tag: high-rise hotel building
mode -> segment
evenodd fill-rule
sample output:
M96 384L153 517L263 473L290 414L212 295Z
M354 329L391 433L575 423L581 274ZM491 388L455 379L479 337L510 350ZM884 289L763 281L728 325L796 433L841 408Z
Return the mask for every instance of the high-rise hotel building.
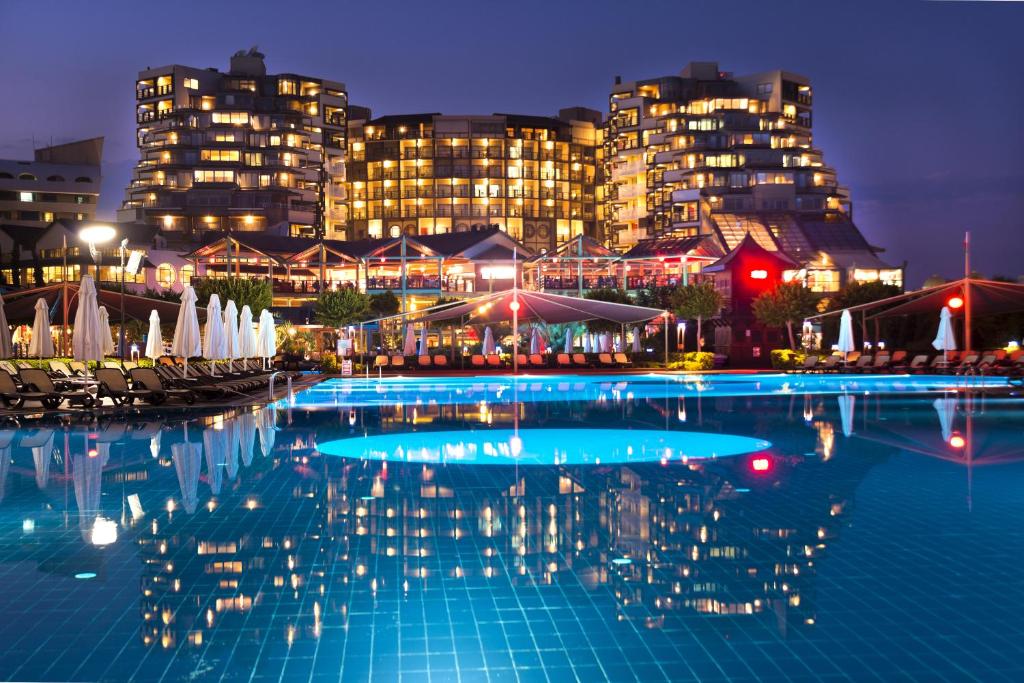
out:
M273 232L280 235L342 237L345 218L344 173L347 119L347 95L344 84L322 78L290 74L267 75L263 55L254 49L233 54L228 72L174 65L140 71L136 84L137 142L141 155L117 219L124 221L143 221L160 225L165 230L195 237L212 230Z
M627 248L643 238L694 236L713 233L712 217L716 214L849 212L848 194L812 143L812 89L807 77L779 70L739 77L719 70L716 62L691 63L678 75L628 82L616 81L611 93L606 143L612 243Z
M350 212L350 238L381 238L461 232L497 226L534 251L547 250L578 235L603 238L601 113L583 108L561 109L557 118L506 114L459 116L432 114L386 116L358 121L353 113L349 128L348 188Z

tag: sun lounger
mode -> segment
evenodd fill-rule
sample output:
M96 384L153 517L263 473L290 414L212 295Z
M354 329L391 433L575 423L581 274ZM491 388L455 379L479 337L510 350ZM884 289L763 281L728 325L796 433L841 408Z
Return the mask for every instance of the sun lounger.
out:
M601 367L615 367L615 363L610 353L599 353L598 356L598 362Z
M394 369L404 369L406 366L405 361L405 357L401 355L391 355L390 362L389 366Z
M535 368L547 368L547 362L541 354L531 354L529 357L529 366Z
M557 367L562 368L572 367L573 364L570 355L565 353L559 353L556 357L556 363Z
M495 367L500 368L504 367L501 357L497 354L489 354L486 358L488 368L489 367Z
M613 361L621 367L631 367L632 363L625 353L621 352L613 353Z
M433 357L432 363L435 368L449 368L449 362L448 357L442 354L435 354Z
M388 356L384 355L376 355L374 359L373 366L374 369L382 369L387 367L389 362Z
M516 360L518 367L523 368L529 366L529 360L526 354L516 354Z
M120 368L110 368L104 367L96 370L96 378L100 385L99 397L109 397L117 405L130 405L136 400L144 401L152 405L158 405L166 401L167 396L164 392L145 389L135 389L130 386Z
M181 400L190 405L196 402L196 393L189 389L181 389L166 385L154 369L137 367L129 370L131 379L135 387L155 392L162 392L168 398Z
M816 369L819 362L819 357L816 355L807 355L802 365L796 370L799 372L810 372Z
M585 354L581 353L573 353L572 356L572 360L573 366L578 367L588 367L591 365L587 359Z
M477 354L473 354L471 357L471 367L481 368L486 366L486 361L483 355Z
M427 355L422 356L417 356L417 366L420 368L424 368L428 369L432 367L432 361L431 356Z
M25 401L32 401L41 403L45 408L53 409L60 405L63 398L58 392L44 392L20 388L12 375L5 370L0 369L0 400L7 408L14 409L21 408Z
M52 398L45 402L41 400L45 407L57 408L62 400L66 400L73 405L80 405L86 408L92 407L95 403L95 397L89 392L82 390L62 390L57 387L47 373L41 369L35 368L27 368L19 371L19 376L26 391L59 396L61 400L58 400L54 404ZM39 400L41 399L26 399L30 400Z

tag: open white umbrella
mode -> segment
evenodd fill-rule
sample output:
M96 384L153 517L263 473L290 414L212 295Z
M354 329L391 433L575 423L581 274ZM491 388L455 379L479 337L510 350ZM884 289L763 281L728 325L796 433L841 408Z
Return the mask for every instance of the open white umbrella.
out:
M632 352L635 354L639 354L641 351L640 332L638 327L634 326L632 332L633 337L632 346Z
M0 296L0 359L5 358L9 358L13 356L13 346L11 334L4 309L3 298Z
M109 316L105 306L99 306L99 326L104 357L112 355L114 351L114 344L109 321Z
M933 402L933 406L936 411L939 421L943 441L948 443L952 436L955 416L957 408L957 399L955 398L938 398Z
M188 440L186 427L184 442L171 445L172 456L181 492L183 506L188 514L194 513L198 503L198 489L202 460L202 445L194 444Z
M242 463L247 467L251 465L253 457L257 426L256 425L256 416L250 411L247 410L238 417L239 431L239 437Z
M495 344L492 331L489 325L484 329L484 335L482 345L482 355L488 355L495 353Z
M237 332L240 358L250 358L257 357L257 353L256 338L253 324L252 311L248 305L243 305L240 315Z
M187 376L188 358L202 355L202 347L198 319L195 305L197 298L191 285L184 285L181 297L181 302L176 323L171 350L172 355L184 357L183 375Z
M852 324L852 317L849 310L844 310L841 315L839 336L837 346L837 350L841 352L845 361L847 354L855 350L855 345Z
M35 305L35 314L32 329L32 333L28 353L39 358L54 356L54 347L50 328L48 304L44 298L39 298Z
M839 407L842 429L844 436L849 438L853 433L853 424L855 401L855 396L848 394L841 394L837 399Z
M571 353L573 348L573 336L571 327L566 329L563 351L565 353Z
M216 371L216 361L225 358L227 354L223 314L218 294L214 293L210 297L207 308L205 334L203 338L203 356L210 361L214 374Z
M951 319L951 313L948 307L943 306L940 313L940 321L937 334L932 344L935 349L943 351L944 362L946 360L948 351L956 350L957 346Z
M223 316L224 324L225 348L225 354L228 360L229 373L233 368L233 360L241 357L240 353L238 327L238 314L236 306L233 300L228 300L224 308Z
M428 328L427 324L424 324L421 329L418 353L419 356L424 356L428 355Z
M149 319L149 327L147 337L147 341L144 355L148 358L155 360L163 356L164 354L162 335L160 324L160 320L158 312L154 308L151 312Z
M104 356L104 351L96 291L92 278L86 274L82 279L78 296L78 306L75 317L72 342L73 356L74 360L85 362L87 375L89 361L101 361ZM106 334L110 338L109 327Z
M256 338L257 356L263 358L265 367L269 360L275 356L277 352L276 343L276 330L272 314L268 310L264 309L260 312L258 332Z
M592 353L598 353L600 350L599 342L599 338L597 334L592 332L591 334L590 332L591 350Z

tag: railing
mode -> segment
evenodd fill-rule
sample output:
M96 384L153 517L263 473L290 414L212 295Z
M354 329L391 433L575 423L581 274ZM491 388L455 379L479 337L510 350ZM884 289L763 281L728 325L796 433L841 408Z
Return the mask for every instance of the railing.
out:
M579 290L579 278L571 276L562 277L552 276L544 276L542 279L542 285L545 290ZM583 281L583 289L596 289L613 288L617 289L619 285L619 278L615 276L584 276Z
M442 289L440 276L425 276L411 275L406 277L406 290L419 290ZM402 289L402 279L399 277L368 277L366 281L366 288L369 290L398 290Z

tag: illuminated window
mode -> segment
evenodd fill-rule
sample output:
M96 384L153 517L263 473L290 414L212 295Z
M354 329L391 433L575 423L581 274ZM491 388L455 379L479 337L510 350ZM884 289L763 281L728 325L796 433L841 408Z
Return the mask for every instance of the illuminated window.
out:
M249 123L249 116L247 112L212 112L212 122L216 123L241 125Z
M199 86L198 79L194 78L185 78L183 81L184 88L194 90L198 90Z
M169 288L174 284L175 278L175 268L168 263L162 263L157 267L156 274L156 281L158 285L165 288Z
M206 149L201 149L201 159L204 161L211 161L234 162L239 161L239 150Z
M234 182L234 171L228 170L204 170L196 169L194 172L194 181L200 183L221 183Z
M194 274L194 266L190 265L182 265L179 272L182 285L187 285L191 283L191 280Z
M19 197L20 201L25 202L33 202L33 192L20 192Z

